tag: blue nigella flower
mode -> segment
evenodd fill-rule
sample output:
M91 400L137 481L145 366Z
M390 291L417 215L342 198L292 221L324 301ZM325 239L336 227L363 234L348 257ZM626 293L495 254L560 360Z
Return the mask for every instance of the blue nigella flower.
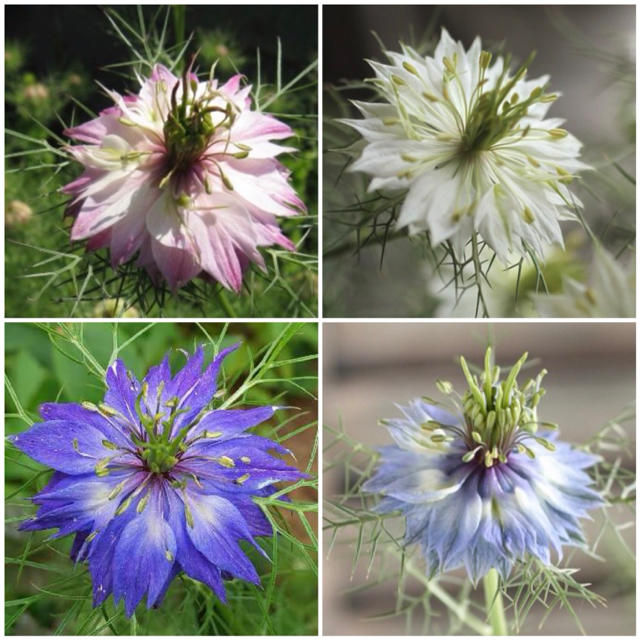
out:
M591 487L592 481L585 471L600 458L557 440L553 424L538 421L536 407L545 390L539 386L546 370L520 388L515 379L528 354L521 358L503 381L488 348L483 372L479 377L470 373L464 358L460 360L469 388L462 396L456 394L450 383L439 381L438 388L452 398L457 408L455 415L423 400L413 400L408 407L400 407L405 417L384 422L396 444L380 448L381 462L374 475L364 484L363 490L383 495L375 510L386 513L398 510L406 517L405 544L419 543L430 575L464 566L474 584L494 567L505 579L517 561L533 556L549 565L552 549L561 557L563 545L582 546L585 542L579 521L590 510L603 504L602 497Z
M253 498L274 494L276 481L295 481L306 476L269 452L291 453L270 439L246 433L247 429L269 419L278 407L267 406L248 409L218 410L211 408L222 359L237 345L222 351L203 372L203 348L198 348L182 369L172 376L168 358L149 370L141 384L119 359L109 366L106 376L107 391L101 405L48 403L39 408L43 420L10 440L26 455L56 470L47 486L31 500L40 506L36 516L22 523L21 530L59 529L54 537L75 533L71 556L76 561L87 561L92 578L94 606L100 605L112 592L116 603L123 599L128 617L147 593L147 608L160 604L171 582L181 571L209 586L221 600L225 601L224 578L236 577L254 583L260 582L254 566L238 544L242 539L259 549L254 536L272 536L272 527Z

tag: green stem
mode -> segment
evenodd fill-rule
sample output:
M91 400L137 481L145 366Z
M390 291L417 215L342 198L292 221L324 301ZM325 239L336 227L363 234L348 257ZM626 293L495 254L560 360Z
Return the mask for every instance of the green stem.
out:
M478 634L480 635L487 636L492 634L492 628L486 624L469 610L466 602L460 602L455 599L443 588L438 583L437 579L428 579L424 572L424 569L414 566L412 562L408 561L405 565L405 570L424 585L429 593L439 600L444 605L462 622ZM395 557L399 557L399 553L394 553Z
M472 255L475 272L475 280L477 289L478 305L482 307L483 317L488 318L489 316L488 308L484 297L481 280L483 276L478 247L477 233L474 231L472 235Z
M133 636L137 636L137 620L136 616L134 612L131 618L130 625L130 634Z
M219 300L224 310L228 317L232 317L233 318L238 317L234 310L231 304L226 295L225 291L220 287L218 293Z
M507 625L499 581L499 575L496 569L491 569L483 579L483 583L487 613L487 617L491 625L492 631L492 635L499 636L504 636L508 635Z
M185 36L185 11L186 7L183 5L173 5L173 11L174 33L175 37L176 45L180 45L184 42Z

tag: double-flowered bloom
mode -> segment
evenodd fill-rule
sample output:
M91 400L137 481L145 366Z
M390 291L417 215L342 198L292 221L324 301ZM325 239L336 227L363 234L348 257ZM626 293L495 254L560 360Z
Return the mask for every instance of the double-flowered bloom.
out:
M67 210L75 218L71 233L72 240L87 240L89 250L109 246L113 265L123 264L137 255L137 264L145 268L156 281L163 277L173 290L200 274L207 275L229 289L241 290L244 269L251 263L266 268L259 247L276 244L293 251L295 245L280 232L277 216L292 216L306 209L288 181L289 173L275 157L292 149L271 142L293 136L291 128L273 117L251 109L250 86L242 87L240 74L221 85L213 78L201 82L189 69L180 79L162 65L155 65L149 78L139 78L141 88L138 94L123 96L105 89L115 105L101 112L98 118L66 130L65 134L82 143L67 149L74 159L83 165L85 173L62 189L72 197Z
M546 244L562 244L561 219L575 219L574 209L582 205L567 187L576 173L589 167L579 160L581 143L561 127L563 119L545 117L549 108L559 94L547 92L548 76L526 80L527 62L512 74L508 59L496 58L482 49L479 37L467 51L444 30L432 57L421 55L409 47L403 47L402 53L388 52L389 64L370 62L376 76L373 81L383 101L372 103L354 102L364 118L343 121L360 133L366 142L361 155L351 168L372 175L370 190L386 189L407 191L396 223L413 234L428 231L433 246L449 241L460 258L464 255L465 246L477 231L505 263L514 256L534 252L540 257Z
M549 565L552 550L560 557L564 545L583 546L585 542L579 521L590 510L603 504L602 498L591 486L593 481L585 470L598 462L598 457L557 440L553 424L540 422L537 415L537 405L544 392L540 384L545 371L519 388L516 378L526 358L526 353L501 381L499 367L494 366L490 348L486 354L484 371L480 376L472 375L462 357L461 364L470 388L460 398L449 382L439 382L441 390L457 400L458 412L454 414L422 400L415 400L407 407L402 407L404 418L383 421L396 444L381 448L381 462L374 475L363 487L365 491L382 494L376 510L383 513L399 511L406 517L405 544L419 543L430 575L464 566L474 584L493 567L506 579L516 563L532 556Z
M208 585L221 600L225 600L224 578L235 577L255 583L260 582L255 568L238 543L243 540L261 550L254 537L272 535L272 527L253 497L267 497L275 492L274 482L299 480L305 475L271 453L288 454L288 450L271 440L245 431L271 417L277 406L219 410L211 408L221 362L235 346L221 352L203 372L203 351L200 347L181 370L172 376L167 356L159 365L151 368L141 383L118 359L108 367L103 404L43 404L40 410L43 421L11 439L14 445L30 457L56 470L47 486L32 499L40 507L36 516L20 525L23 530L59 529L55 536L75 534L72 552L73 560L88 562L93 584L94 606L100 605L112 592L116 602L123 600L128 617L145 595L148 608L161 602L173 578L181 572Z

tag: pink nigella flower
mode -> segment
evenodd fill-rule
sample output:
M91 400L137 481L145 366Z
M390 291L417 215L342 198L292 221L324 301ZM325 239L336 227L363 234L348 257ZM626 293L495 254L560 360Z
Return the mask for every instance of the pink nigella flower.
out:
M137 264L145 268L156 281L162 276L174 290L203 272L229 289L240 290L244 270L251 261L265 269L264 260L257 247L276 244L294 251L294 244L281 233L276 216L292 216L306 209L288 181L289 172L275 159L279 153L296 150L271 142L292 136L291 128L273 117L251 110L250 86L241 88L238 74L219 87L216 80L199 81L189 70L179 79L162 65L156 65L148 79L139 78L142 87L137 95L124 96L105 90L115 104L87 123L68 129L65 134L84 143L67 149L86 168L82 175L62 189L73 197L66 211L76 218L71 231L72 240L88 239L87 247L91 250L109 246L113 266L127 262L137 253Z

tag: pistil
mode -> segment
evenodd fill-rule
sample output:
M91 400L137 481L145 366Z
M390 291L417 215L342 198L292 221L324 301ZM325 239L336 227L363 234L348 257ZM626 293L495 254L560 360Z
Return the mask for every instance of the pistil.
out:
M523 442L531 438L549 450L555 450L553 443L544 438L535 435L540 424L537 418L536 407L545 390L539 386L546 372L542 370L535 380L529 380L521 390L517 382L517 377L528 356L526 352L511 369L505 380L500 381L500 368L493 364L492 351L489 347L485 353L484 369L479 377L471 373L465 359L460 356L460 363L469 388L461 398L465 424L465 441L469 450L461 457L464 462L478 461L487 467L506 462L508 454L513 451L535 457L534 451ZM547 429L556 426L549 423L542 423Z

